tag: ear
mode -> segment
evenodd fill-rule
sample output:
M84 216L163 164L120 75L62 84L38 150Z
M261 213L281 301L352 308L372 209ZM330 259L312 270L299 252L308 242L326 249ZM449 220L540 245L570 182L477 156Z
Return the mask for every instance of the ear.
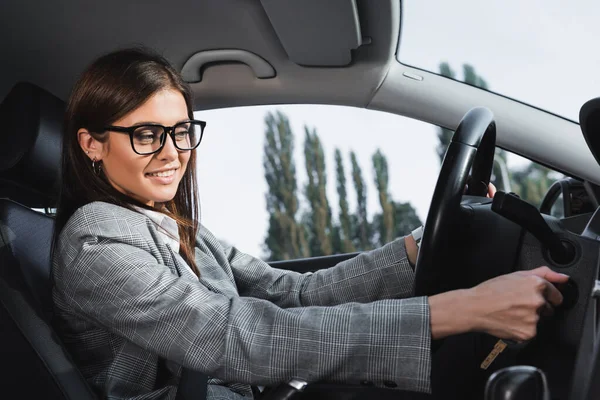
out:
M78 141L82 149L91 160L95 159L98 161L103 158L105 148L105 144L99 141L92 136L88 130L81 128L77 133Z

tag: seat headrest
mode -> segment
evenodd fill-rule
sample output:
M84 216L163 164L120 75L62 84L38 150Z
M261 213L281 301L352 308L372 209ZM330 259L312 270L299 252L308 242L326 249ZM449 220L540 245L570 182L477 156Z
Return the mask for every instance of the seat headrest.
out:
M34 85L22 82L15 85L0 105L0 125L3 129L0 133L0 197L6 197L32 208L55 207L58 197L61 160L63 123L65 103L53 95Z

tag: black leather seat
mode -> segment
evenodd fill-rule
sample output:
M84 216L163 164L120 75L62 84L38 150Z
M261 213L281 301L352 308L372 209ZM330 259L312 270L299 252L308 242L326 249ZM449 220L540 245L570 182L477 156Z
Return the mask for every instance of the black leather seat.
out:
M15 398L75 399L79 400L96 399L94 394L68 355L50 324L51 309L50 258L54 222L52 218L34 210L54 207L56 203L60 161L61 135L64 103L50 94L30 84L21 83L15 86L0 106L0 120L4 128L0 138L0 224L0 358L3 372L0 376L0 398Z

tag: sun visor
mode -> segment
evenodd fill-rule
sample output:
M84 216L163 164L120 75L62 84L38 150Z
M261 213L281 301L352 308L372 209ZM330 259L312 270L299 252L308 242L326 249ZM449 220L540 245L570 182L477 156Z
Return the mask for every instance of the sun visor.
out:
M262 5L283 46L291 61L302 66L329 67L340 67L349 65L352 61L352 51L358 48L362 43L361 31L356 0L299 0L295 1L267 0L261 0Z

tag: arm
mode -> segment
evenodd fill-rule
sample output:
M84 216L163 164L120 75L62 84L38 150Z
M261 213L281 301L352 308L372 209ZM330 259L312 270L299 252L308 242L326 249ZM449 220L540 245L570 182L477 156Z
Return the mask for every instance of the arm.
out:
M226 256L231 268L241 295L266 299L275 303L281 307L318 306L336 305L351 302L359 302L364 303L382 299L410 297L412 293L414 274L407 258L404 239L398 239L378 249L362 253L354 258L341 262L334 267L312 273L301 274L296 272L272 268L265 262L243 253L234 248L225 249Z
M381 301L369 304L348 304L335 307L317 307L282 309L267 301L241 297L227 297L210 291L196 281L179 278L142 248L146 238L132 230L129 235L116 238L101 236L99 228L87 226L68 230L61 235L68 239L61 241L54 273L56 290L69 304L73 313L167 359L227 381L253 384L270 385L295 377L309 381L332 381L354 383L367 380L379 385L387 380L396 382L402 390L429 391L430 349L429 309L426 298Z

